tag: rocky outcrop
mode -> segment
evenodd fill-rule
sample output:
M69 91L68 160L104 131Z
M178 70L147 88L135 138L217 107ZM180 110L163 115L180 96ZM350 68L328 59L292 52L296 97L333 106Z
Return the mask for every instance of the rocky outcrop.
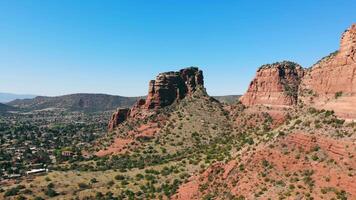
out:
M109 122L108 128L109 130L113 130L117 125L123 122L127 119L130 114L130 109L126 108L119 108L121 109L117 109L117 111L113 113L113 114Z
M292 106L297 104L298 94L298 88L301 80L304 74L303 68L299 65L295 63L287 61L280 62L261 66L258 70L256 76L252 82L251 82L247 92L239 99L244 105L249 106L255 105L282 106Z
M130 110L126 109L120 109L113 114L112 118L109 123L109 130L113 130L116 126L124 121L129 117L135 117L140 115L145 111L150 110L154 110L168 106L184 98L184 97L192 95L198 88L204 89L203 72L195 67L189 67L181 70L177 72L169 72L161 73L157 76L155 80L151 80L149 83L149 90L146 99L140 99Z
M156 80L151 80L149 84L149 90L145 105L146 109L155 109L163 107L170 105L175 101L183 98L188 95L192 94L198 86L203 86L203 76L202 71L197 68L192 67L190 68L183 69L178 72L167 72L159 74L156 78Z
M300 100L306 104L315 106L316 107L324 109L334 110L338 116L350 119L356 119L356 39L356 24L353 24L349 29L344 32L341 38L340 47L339 51L337 51L325 57L319 61L307 71L305 76L302 81L300 88L299 95Z
M301 94L310 93L319 98L323 97L326 98L334 97L336 93L340 93L352 95L356 93L356 24L353 24L349 29L344 32L341 39L339 51L333 53L328 56L323 58L308 70L305 77L302 82L301 87Z
M284 62L267 65L262 66L257 72L255 79L251 83L245 95L240 99L243 104L249 106L260 105L289 107L301 103L322 109L334 110L338 116L347 119L356 119L356 28L356 24L354 24L342 34L339 50L323 58L309 69L304 69L292 62Z

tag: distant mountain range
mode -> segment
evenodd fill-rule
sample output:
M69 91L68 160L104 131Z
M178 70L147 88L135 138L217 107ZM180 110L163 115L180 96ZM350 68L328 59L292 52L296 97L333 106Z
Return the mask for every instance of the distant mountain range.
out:
M5 93L0 93L0 95L6 103L1 105L2 112L15 109L28 110L26 111L54 108L64 109L70 111L83 111L92 112L114 110L119 107L123 108L127 108L132 106L139 98L145 98L144 96L140 97L126 97L113 95L101 94L96 94L82 93L51 97L44 96L24 95L20 95ZM221 102L230 104L235 102L241 95L227 95L225 96L212 96L216 99ZM8 100L16 98L17 99L8 102Z
M0 103L7 103L14 100L19 99L30 99L36 97L36 95L26 94L21 94L5 93L1 93L0 91Z
M226 95L222 96L211 96L220 102L230 104L234 103L243 95Z
M52 97L38 96L32 99L19 99L12 101L6 104L14 107L27 110L36 110L52 108L58 108L65 109L71 111L87 111L91 112L113 110L119 107L129 107L133 105L140 97L128 97L118 96L103 94L93 94L80 93L74 94Z

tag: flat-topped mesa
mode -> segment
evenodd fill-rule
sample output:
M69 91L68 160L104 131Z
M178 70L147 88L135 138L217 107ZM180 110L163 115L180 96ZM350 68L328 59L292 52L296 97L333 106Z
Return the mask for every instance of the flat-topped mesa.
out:
M298 96L298 89L301 79L304 75L304 71L302 67L296 63L287 61L264 65L259 68L256 74L256 76L250 84L248 90L240 99L241 103L247 106L259 105L276 106L292 106L297 104Z
M117 125L125 121L129 117L135 117L142 114L141 110L154 110L168 106L179 100L183 99L184 97L192 95L198 88L204 89L203 72L196 67L189 67L181 70L177 72L169 72L161 73L157 76L155 80L151 80L149 83L149 87L148 94L145 100L141 99L130 109L120 109L114 113L109 123L109 131L113 130Z

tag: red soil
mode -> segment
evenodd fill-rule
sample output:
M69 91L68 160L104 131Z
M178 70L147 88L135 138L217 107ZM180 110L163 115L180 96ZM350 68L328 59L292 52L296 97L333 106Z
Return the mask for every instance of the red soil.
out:
M116 138L114 142L111 146L106 149L100 150L96 153L95 154L95 155L100 157L112 154L115 154L124 153L126 148L127 148L127 145L132 143L135 140L130 139L118 138Z
M135 143L136 139L141 138L151 138L160 130L159 126L157 122L150 122L146 124L144 124L133 130L128 132L128 135L124 138L116 138L114 141L108 148L100 150L99 151L95 153L95 155L100 157L113 154L120 154L125 153L127 149L133 146L132 144Z
M288 186L292 184L296 186L300 185L301 188L295 188L291 200L300 195L304 196L308 191L314 199L318 199L336 196L333 192L329 191L325 194L320 193L322 188L335 188L339 191L344 190L351 199L356 197L356 179L354 178L356 166L356 144L353 140L335 139L327 137L322 137L318 134L306 134L299 131L277 140L274 146L270 146L266 144L257 146L255 151L247 152L243 153L240 161L233 160L226 164L222 163L218 163L214 164L203 173L198 176L192 177L188 183L182 185L173 199L180 199L184 200L193 199L200 199L207 194L229 193L236 196L242 195L248 199L255 199L257 193L264 187L268 189L260 195L260 199L278 199L280 194L288 190ZM306 170L313 170L311 177L315 184L311 193L308 187L303 181L304 175L301 174ZM287 185L283 187L274 183L265 181L266 176L271 180L280 180ZM296 174L300 180L296 182L290 182L291 178ZM309 159L312 154L318 155L320 159L316 160ZM262 165L263 161L274 167L268 169ZM208 185L207 189L203 190L198 189L203 185ZM263 172L268 174L264 177L260 176ZM244 166L243 170L239 169L240 164ZM217 195L218 199L224 199L224 197ZM299 158L295 155L301 154ZM319 150L314 150L316 146Z

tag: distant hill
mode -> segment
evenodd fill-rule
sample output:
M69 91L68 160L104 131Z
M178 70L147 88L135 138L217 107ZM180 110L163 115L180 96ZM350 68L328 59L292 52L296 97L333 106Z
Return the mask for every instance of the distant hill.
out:
M16 109L10 106L0 103L0 113L1 113L12 110L16 110Z
M14 100L19 99L31 99L35 97L36 97L36 95L22 94L5 93L1 93L0 91L0 103L7 103Z
M226 95L224 96L213 96L213 98L214 98L220 102L230 104L234 103L242 96L240 95Z
M126 97L110 95L102 94L91 94L80 93L76 94L73 94L53 97L39 96L32 99L15 100L6 104L14 107L29 110L37 110L51 108L58 108L65 109L71 111L87 111L91 112L113 110L119 107L129 107L133 105L140 97Z

